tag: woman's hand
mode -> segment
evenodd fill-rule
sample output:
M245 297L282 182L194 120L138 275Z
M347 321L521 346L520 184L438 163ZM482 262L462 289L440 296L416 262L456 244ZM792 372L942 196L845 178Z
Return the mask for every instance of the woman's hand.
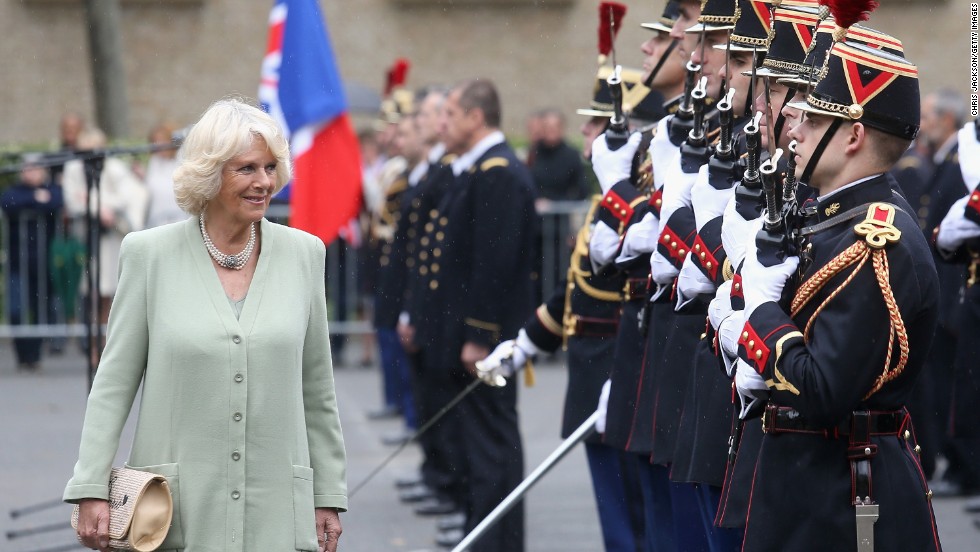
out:
M319 552L336 552L339 538L342 532L341 524L337 510L330 508L316 508L315 512L317 536L319 545Z
M104 552L109 552L109 518L110 510L108 501L100 499L82 499L79 503L79 516L77 526L77 532L80 543L87 548Z

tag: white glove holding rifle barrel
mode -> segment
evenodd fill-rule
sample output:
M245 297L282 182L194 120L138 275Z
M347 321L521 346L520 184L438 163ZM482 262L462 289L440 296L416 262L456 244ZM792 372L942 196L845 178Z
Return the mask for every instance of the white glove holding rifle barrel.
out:
M521 329L516 339L502 342L484 360L476 362L477 375L486 384L495 387L504 387L509 377L532 361L542 352L530 339L524 329Z
M608 146L605 132L595 139L592 146L592 168L596 176L603 194L607 193L614 185L624 180L628 180L631 175L633 159L641 141L641 133L633 132L626 143L617 149L612 151Z

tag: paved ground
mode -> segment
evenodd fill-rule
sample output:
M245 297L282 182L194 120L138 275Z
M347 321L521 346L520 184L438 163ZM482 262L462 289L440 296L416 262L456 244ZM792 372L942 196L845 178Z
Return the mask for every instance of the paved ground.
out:
M7 532L66 523L70 510L65 504L13 519L7 514L12 509L46 503L59 498L75 460L86 392L83 357L76 353L47 359L40 374L16 374L10 343L0 341L0 552L13 552L69 550L75 536L66 528L9 540ZM528 498L528 552L594 552L602 550L583 452L576 450L532 491ZM343 552L432 551L433 521L416 517L396 499L392 483L396 477L413 471L420 457L415 447L404 450L382 473L351 500L351 511L342 516L345 532L340 544ZM337 384L349 462L349 484L352 488L393 450L380 444L379 437L398 428L395 422L368 421L364 413L379 406L380 385L377 369L346 368L354 363L345 363L337 368ZM559 444L558 430L565 373L556 363L538 369L538 386L521 391L521 408L528 472ZM977 550L978 531L973 528L971 518L962 512L962 500L935 500L944 550L955 552ZM122 461L131 439L127 431L118 462Z

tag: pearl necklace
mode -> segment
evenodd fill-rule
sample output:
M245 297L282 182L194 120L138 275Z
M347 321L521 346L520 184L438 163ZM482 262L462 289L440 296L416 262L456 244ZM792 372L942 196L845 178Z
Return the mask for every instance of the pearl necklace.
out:
M200 228L206 248L211 257L222 267L237 270L241 270L247 263L254 249L256 234L255 223L250 224L250 235L245 247L240 253L233 255L226 254L217 249L206 230L204 220L204 215L202 212L199 218Z

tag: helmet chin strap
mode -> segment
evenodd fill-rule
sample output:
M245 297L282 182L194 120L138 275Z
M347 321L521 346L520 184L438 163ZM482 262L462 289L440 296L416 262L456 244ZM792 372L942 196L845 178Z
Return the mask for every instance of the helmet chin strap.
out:
M840 127L844 119L837 117L833 117L831 124L824 134L820 141L817 145L809 159L799 181L805 184L810 184L810 179L821 156L836 132Z
M796 92L796 90L792 88L788 88L788 89L781 105L777 113L778 113L774 126L774 139L778 141L780 135L786 120L782 112L787 103L792 99Z

